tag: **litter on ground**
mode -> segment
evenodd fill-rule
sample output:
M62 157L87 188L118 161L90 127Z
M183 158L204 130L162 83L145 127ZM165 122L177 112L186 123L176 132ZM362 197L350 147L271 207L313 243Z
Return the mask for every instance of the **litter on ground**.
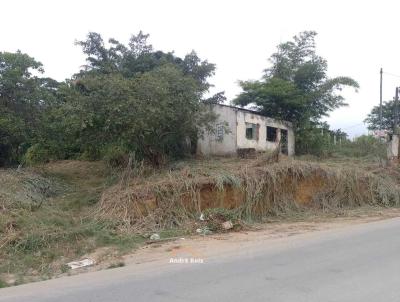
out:
M67 264L71 269L75 269L85 267L90 266L95 264L95 261L93 259L89 258L86 258L79 261L75 261L67 263Z
M160 235L156 233L154 235L153 233L150 237L150 240L160 240Z

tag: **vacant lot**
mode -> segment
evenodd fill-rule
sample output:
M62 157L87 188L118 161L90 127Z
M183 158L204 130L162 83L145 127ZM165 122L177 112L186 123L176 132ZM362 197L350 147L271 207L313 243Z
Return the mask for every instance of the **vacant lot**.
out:
M385 216L383 209L396 207L400 204L399 169L373 160L338 159L326 161L282 159L278 162L265 155L255 159L218 159L181 161L156 170L137 162L124 169L117 171L109 169L101 162L63 161L20 170L0 170L0 286L12 285L49 278L59 275L72 273L65 263L88 255L94 257L100 264L95 269L123 265L120 258L148 241L151 234L160 233L161 240L200 232L206 234L225 231L220 224L230 220L235 231L252 228L266 222L273 223L323 220L338 216Z

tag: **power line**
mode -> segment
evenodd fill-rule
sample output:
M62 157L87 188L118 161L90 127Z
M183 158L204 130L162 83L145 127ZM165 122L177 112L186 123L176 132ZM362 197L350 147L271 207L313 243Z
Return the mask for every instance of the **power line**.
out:
M393 73L384 72L382 73L390 76L391 76L400 78L400 75L393 74Z

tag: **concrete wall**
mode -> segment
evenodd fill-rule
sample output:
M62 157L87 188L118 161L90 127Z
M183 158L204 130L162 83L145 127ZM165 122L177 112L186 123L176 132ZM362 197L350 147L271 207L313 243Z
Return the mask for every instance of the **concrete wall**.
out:
M216 131L220 124L225 124L229 130L229 133L224 132L222 139L218 133L205 133L203 138L198 141L197 150L199 154L206 155L225 155L236 154L237 148L253 148L259 151L273 150L278 146L280 138L280 129L284 129L288 131L288 153L290 156L294 155L294 133L290 123L286 122L282 122L247 111L232 107L220 105L214 105L213 109L219 116L214 126ZM250 139L246 138L246 123L256 124L258 129L256 139ZM267 126L278 128L276 142L271 142L267 141Z
M225 106L219 106L217 105L213 107L214 112L218 114L218 118L214 126L215 133L204 133L203 138L199 139L197 146L197 153L203 155L225 155L236 154L237 147L236 144L236 112L229 107ZM222 138L218 136L218 127L220 127L223 126L223 128L227 128L228 131L224 131Z
M387 156L389 160L391 160L398 157L399 145L399 136L397 135L393 135L392 138L393 139L389 141L387 147Z
M266 117L246 111L238 110L237 115L237 148L254 148L258 151L273 150L278 146L281 136L280 129L284 129L288 131L288 155L294 155L294 134L292 129L289 123L279 121ZM258 129L258 139L250 139L246 138L246 123L256 124ZM274 142L267 141L267 126L278 128L277 135L277 140Z

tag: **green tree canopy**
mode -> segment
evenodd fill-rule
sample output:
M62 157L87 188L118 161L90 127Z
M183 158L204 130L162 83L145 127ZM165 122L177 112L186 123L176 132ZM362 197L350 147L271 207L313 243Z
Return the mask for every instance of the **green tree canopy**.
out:
M394 123L394 105L395 105L393 100L385 102L384 102L382 106L382 125L380 122L380 106L374 106L371 111L368 115L365 121L368 125L368 129L371 130L376 130L380 129L389 131L390 133L393 131Z
M342 87L347 86L358 88L358 82L348 77L341 77L329 78L327 74L327 61L316 53L315 39L316 31L305 31L296 36L290 41L278 45L278 50L270 58L271 67L265 70L262 80L256 81L245 81L239 82L243 92L235 99L235 103L242 106L253 105L262 113L272 117L287 120L299 125L311 122L315 123L335 109L346 105L344 98L339 93Z
M325 138L321 137L322 129L321 119L335 109L346 105L344 98L340 93L341 89L346 86L359 88L358 83L351 78L342 76L333 78L327 76L327 61L316 53L315 38L317 34L313 31L305 31L294 37L292 41L279 44L275 53L269 59L271 66L264 70L264 74L261 80L253 81L241 81L240 85L243 90L233 102L242 106L250 106L268 116L293 122L296 133L296 149L298 153L320 153L323 151L315 149L323 148Z
M55 98L55 92L59 84L52 79L38 77L43 71L42 64L31 57L19 51L15 53L5 52L0 52L0 166L16 159L24 150L24 145L28 145L37 132L42 114L43 110L52 104Z
M215 117L206 104L221 102L225 99L223 91L205 98L211 86L208 79L214 74L215 65L200 59L194 51L181 58L172 53L156 50L147 42L149 35L140 32L132 36L127 46L112 38L106 44L100 34L91 32L85 40L76 42L82 49L88 63L69 80L59 83L49 78L39 77L43 72L42 64L31 57L20 52L14 53L0 53L0 165L18 161L24 158L28 163L52 159L81 157L95 159L134 152L138 157L147 159L158 165L166 157L178 157L184 155Z
M86 77L72 84L71 89L66 98L63 116L67 117L71 126L68 131L74 129L75 133L72 137L76 137L76 143L79 147L81 152L89 152L93 158L99 156L111 146L117 146L125 150L134 151L138 156L150 159L156 164L161 160L160 156L165 155L174 157L184 155L187 151L186 139L195 139L200 131L213 116L199 100L197 83L193 78L186 76L174 65L168 64L157 68L133 79L124 77L120 74L111 74Z
M46 116L46 123L39 143L46 149L50 149L57 154L56 157L68 157L75 154L94 159L104 157L117 150L123 153L134 152L138 158L145 158L156 164L160 164L164 157L180 157L188 153L203 131L215 117L206 105L210 103L223 101L224 97L222 92L208 98L204 97L211 86L207 79L214 74L215 65L201 60L193 51L181 59L173 54L155 50L147 42L148 35L141 33L131 38L128 45L124 45L114 39L110 39L107 46L99 33L89 33L86 40L78 42L86 56L87 65L69 81L58 88L57 95L59 105L51 108Z
M132 35L127 46L112 38L108 40L108 47L99 33L92 32L88 34L86 40L76 42L76 44L81 46L83 51L87 56L87 63L76 77L81 77L85 75L103 73L103 74L118 73L127 78L133 78L157 68L166 64L171 64L182 71L183 75L192 77L197 82L200 94L207 92L212 85L207 80L215 73L215 64L210 63L206 60L202 61L197 55L194 50L182 58L176 56L173 52L165 52L153 49L153 46L147 42L149 36L141 31L136 35Z

